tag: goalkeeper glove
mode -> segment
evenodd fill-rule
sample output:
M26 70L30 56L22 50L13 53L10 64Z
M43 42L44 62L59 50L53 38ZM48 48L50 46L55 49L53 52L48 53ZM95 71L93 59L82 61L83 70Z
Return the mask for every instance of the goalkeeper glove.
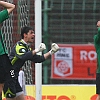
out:
M41 52L46 49L46 47L44 43L40 43L39 47L35 49L35 51L36 53Z
M55 53L60 49L58 45L56 43L52 43L51 48L51 50L49 51L51 55Z

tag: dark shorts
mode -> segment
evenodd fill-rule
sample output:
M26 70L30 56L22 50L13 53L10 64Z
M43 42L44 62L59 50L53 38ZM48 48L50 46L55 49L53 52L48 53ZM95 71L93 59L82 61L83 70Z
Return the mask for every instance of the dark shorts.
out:
M97 73L96 76L96 94L100 94L100 73Z
M9 59L8 55L4 54L5 55L0 55L0 83L5 83L5 81L15 77L14 72L14 70Z
M5 97L8 98L12 98L16 97L16 93L22 92L23 91L18 81L18 80L17 78L15 83L13 79L13 83L11 79L11 81L9 80L6 82L5 82L3 90L4 94Z

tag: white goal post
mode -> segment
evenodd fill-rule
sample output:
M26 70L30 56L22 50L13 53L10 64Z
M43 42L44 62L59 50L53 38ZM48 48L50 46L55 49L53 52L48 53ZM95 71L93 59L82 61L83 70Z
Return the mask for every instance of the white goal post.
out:
M35 0L35 48L37 48L41 42L42 40L41 31L42 33L41 28L42 24L41 23L42 16L41 15L41 8L42 10L41 5L41 0ZM35 66L35 86L36 90L35 88L36 92L36 100L42 100L42 64L40 63L36 63Z

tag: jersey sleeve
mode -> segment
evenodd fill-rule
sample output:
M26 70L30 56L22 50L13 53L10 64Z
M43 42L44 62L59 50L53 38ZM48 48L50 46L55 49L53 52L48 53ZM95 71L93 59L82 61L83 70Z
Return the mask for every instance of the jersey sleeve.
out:
M5 20L10 17L9 16L7 9L4 10L3 9L0 13L0 24Z

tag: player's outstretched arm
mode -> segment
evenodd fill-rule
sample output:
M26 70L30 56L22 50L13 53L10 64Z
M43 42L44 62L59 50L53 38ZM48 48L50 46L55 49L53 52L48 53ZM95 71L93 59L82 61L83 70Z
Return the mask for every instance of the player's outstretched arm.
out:
M52 49L48 52L44 54L44 58L46 59L50 56L55 53L60 49L58 45L56 43L52 43L51 48ZM46 49L46 47L44 43L40 43L39 47L32 51L33 56L34 55L39 52L41 52Z
M14 4L3 1L0 0L0 6L2 6L8 10L8 14L12 12L15 7L15 5Z

